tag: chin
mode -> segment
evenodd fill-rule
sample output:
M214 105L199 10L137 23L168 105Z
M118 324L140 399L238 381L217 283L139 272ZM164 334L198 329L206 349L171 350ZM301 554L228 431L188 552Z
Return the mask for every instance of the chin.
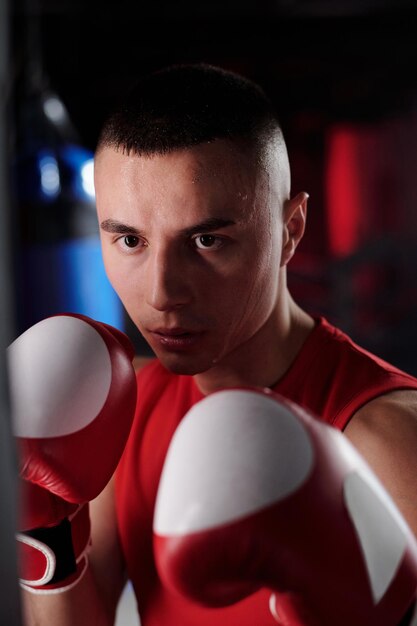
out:
M162 365L169 371L175 374L193 376L208 371L212 366L212 362L207 363L206 359L204 364L201 359L192 359L181 356L175 355L157 354L157 356Z

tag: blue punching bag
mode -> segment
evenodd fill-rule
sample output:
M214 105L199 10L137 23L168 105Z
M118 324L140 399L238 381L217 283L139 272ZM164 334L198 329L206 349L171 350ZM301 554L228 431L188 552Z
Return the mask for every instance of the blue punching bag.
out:
M15 173L21 244L16 258L18 289L18 322L20 332L49 315L64 312L81 313L124 330L124 313L120 302L106 276L102 260L95 207L93 180L93 153L68 138L68 120L62 103L55 94L46 93L33 95L25 107L26 114L21 117L23 139L17 153Z

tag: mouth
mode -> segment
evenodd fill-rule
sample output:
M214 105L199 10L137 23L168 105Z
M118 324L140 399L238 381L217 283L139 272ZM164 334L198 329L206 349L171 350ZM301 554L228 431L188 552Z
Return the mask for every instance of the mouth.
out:
M178 327L173 328L157 328L149 331L152 338L159 346L170 351L184 351L193 348L201 339L203 332L201 331L194 331Z
M152 333L163 336L167 336L172 337L185 335L192 334L197 331L193 331L180 327L176 327L170 328L161 327L149 331Z

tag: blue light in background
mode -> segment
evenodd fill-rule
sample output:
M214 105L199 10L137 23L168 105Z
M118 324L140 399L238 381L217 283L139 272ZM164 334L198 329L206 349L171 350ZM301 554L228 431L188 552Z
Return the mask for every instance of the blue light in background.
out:
M43 105L43 111L50 121L58 125L66 121L67 117L66 111L60 99L56 96L51 95L44 100Z
M17 188L18 196L24 210L23 214L30 240L19 252L19 288L18 302L21 331L50 315L63 312L77 312L107 323L123 330L125 324L123 308L106 275L102 258L95 206L94 179L94 156L92 151L75 144L62 143L50 147L29 151L17 161L18 184ZM55 103L49 103L53 114L60 114Z
M99 236L75 239L47 245L33 245L22 252L23 261L21 283L25 285L20 294L20 307L25 329L47 316L65 312L80 313L109 324L123 330L125 326L123 308L106 275L102 258Z
M93 152L76 145L68 144L60 147L57 152L60 168L66 175L68 187L67 192L75 199L80 201L93 202L95 197L93 175L94 167Z
M60 177L57 161L56 161L55 157L50 154L40 155L39 161L40 183L42 192L49 200L57 197L61 190Z
M81 173L82 185L85 193L93 199L95 199L94 176L94 159L92 158L84 162L81 168Z

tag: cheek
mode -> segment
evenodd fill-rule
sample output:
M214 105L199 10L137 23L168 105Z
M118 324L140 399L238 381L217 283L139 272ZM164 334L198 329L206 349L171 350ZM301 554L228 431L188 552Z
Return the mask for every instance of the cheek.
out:
M103 261L107 277L115 290L118 293L117 285L119 281L118 280L118 273L116 264L111 249L102 242L101 246L102 254Z
M107 276L113 288L126 307L132 292L132 284L133 282L131 274L125 267L125 263L121 263L119 257L110 246L102 245L102 252L103 260Z
M266 271L265 268L257 268L258 272L254 270L246 275L244 289L241 290L241 312L240 317L242 324L246 324L257 326L262 325L270 315L276 301L277 293L277 282L278 284L277 270L271 271Z
M247 255L247 259L244 276L242 283L242 289L246 296L246 302L249 310L272 306L276 299L277 293L280 262L280 238L278 233L274 233L274 237L265 231L264 236L260 237L252 247L252 253Z
M281 245L281 234L277 229L267 236L261 244L260 253L254 261L253 269L248 278L249 285L248 290L247 315L252 317L257 320L258 326L264 324L276 306L279 296L280 263Z
M269 246L267 254L261 253L246 257L246 262L241 264L239 271L235 273L233 279L224 283L221 293L216 294L217 316L223 323L227 322L230 337L249 335L257 331L259 327L263 325L271 314L278 298L279 259L277 254L271 254Z

